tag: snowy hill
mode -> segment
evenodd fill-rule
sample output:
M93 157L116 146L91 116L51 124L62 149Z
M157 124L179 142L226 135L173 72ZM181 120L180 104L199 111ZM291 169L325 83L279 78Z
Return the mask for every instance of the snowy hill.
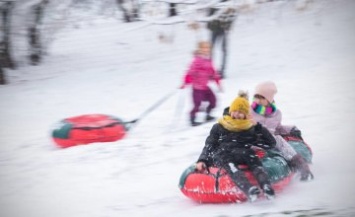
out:
M279 2L263 4L253 12L240 15L230 35L230 52L227 73L227 79L223 80L224 93L218 93L218 106L214 112L217 117L236 95L239 89L245 89L251 92L259 81L272 80L278 85L277 104L283 110L284 124L296 124L302 131L305 139L312 147L314 154L312 169L316 180L303 184L296 179L274 201L258 201L254 203L214 205L197 204L182 195L178 188L178 182L182 171L197 159L212 123L195 128L189 128L187 114L191 107L190 89L178 90L183 74L191 60L196 41L209 38L206 29L198 32L190 31L183 22L172 27L150 25L140 22L127 24L112 20L93 17L90 22L83 22L80 28L68 27L56 37L43 64L38 66L27 66L14 71L7 71L10 84L0 87L0 142L0 215L6 217L30 217L49 216L53 217L156 216L220 216L355 216L355 191L352 185L355 181L352 134L355 117L352 106L355 62L355 2L350 0L315 0L306 11L295 10L293 3L284 4ZM138 125L122 140L111 143L100 143L63 149L57 149L50 137L51 130L60 119L83 114L99 113L115 115L125 120L133 120L160 99L170 93L174 94L159 107L141 119ZM174 35L173 43L160 43L157 37L160 32Z

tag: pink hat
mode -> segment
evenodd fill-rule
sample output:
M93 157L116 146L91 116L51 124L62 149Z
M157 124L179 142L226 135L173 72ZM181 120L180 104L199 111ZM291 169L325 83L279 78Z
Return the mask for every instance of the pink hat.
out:
M255 89L255 94L256 94L260 95L264 97L271 103L274 101L274 96L277 92L277 89L275 83L271 81L267 81L258 84Z

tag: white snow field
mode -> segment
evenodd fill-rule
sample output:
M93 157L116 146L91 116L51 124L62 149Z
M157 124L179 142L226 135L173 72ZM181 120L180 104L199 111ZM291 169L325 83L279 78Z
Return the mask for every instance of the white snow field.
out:
M306 183L299 182L297 177L272 201L260 200L254 203L232 204L198 204L184 196L177 187L181 172L197 160L213 122L192 129L188 122L188 113L192 106L190 88L179 90L183 75L191 60L196 41L208 39L207 30L191 31L185 23L168 26L146 25L142 22L124 23L116 19L105 19L93 16L90 21L83 21L79 27L69 25L60 31L53 42L43 63L37 66L25 65L16 70L6 70L9 84L0 87L0 217L109 217L118 216L191 217L312 216L355 216L354 106L355 60L355 0L316 0L305 10L296 10L293 3L274 2L262 4L252 12L240 15L230 35L227 77L222 83L224 91L216 93L218 98L218 106L214 111L214 116L221 116L224 107L229 105L241 88L253 93L254 85L261 81L272 80L277 84L279 91L275 98L278 106L283 112L284 124L295 124L302 130L303 136L313 149L313 163L311 167L316 179ZM109 143L97 143L62 149L58 148L51 139L51 133L57 123L64 118L85 114L99 113L113 115L128 121L138 117L157 101L170 93L174 93L165 102L143 117L124 139ZM162 31L173 36L173 43L160 43L157 36ZM217 68L219 64L219 52L215 56ZM212 89L217 90L215 85L211 83Z

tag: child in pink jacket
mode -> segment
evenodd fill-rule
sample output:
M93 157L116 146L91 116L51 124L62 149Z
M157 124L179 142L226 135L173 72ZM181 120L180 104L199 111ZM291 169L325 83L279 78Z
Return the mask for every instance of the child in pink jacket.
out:
M192 126L196 126L202 124L195 121L196 115L202 102L206 100L209 104L206 110L206 121L209 121L215 119L209 114L216 105L216 97L215 95L208 85L208 81L215 81L220 89L222 90L220 82L220 76L216 71L213 65L211 58L211 47L210 43L205 41L198 42L198 47L193 60L184 78L184 82L181 88L185 88L187 84L192 84L192 90L194 107L190 112L190 122Z

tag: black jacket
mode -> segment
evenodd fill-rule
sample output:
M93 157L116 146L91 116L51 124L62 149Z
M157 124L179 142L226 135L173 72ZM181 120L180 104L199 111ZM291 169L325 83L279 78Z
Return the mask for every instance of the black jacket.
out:
M235 10L227 10L227 11L223 13L216 18L212 20L207 23L207 28L214 32L222 32L230 30L232 26L235 19L236 19L237 15ZM209 16L215 16L213 15L220 12L218 11L222 9L211 8L209 12Z
M206 138L205 145L199 158L197 162L204 162L207 166L211 166L214 161L215 153L221 149L231 153L233 149L249 149L253 146L257 146L266 149L270 149L275 147L276 141L272 134L264 127L259 123L256 125L245 131L237 132L232 132L226 129L220 124L216 123L212 128L208 137Z

